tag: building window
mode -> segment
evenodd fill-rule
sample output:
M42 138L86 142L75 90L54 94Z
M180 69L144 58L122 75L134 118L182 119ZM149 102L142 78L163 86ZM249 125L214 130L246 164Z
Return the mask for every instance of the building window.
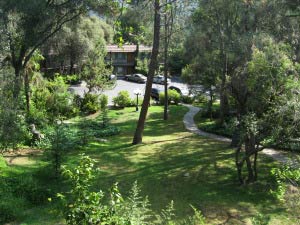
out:
M116 67L115 70L117 74L124 74L124 67Z
M114 53L113 55L113 59L118 60L126 60L127 58L127 54L125 53Z

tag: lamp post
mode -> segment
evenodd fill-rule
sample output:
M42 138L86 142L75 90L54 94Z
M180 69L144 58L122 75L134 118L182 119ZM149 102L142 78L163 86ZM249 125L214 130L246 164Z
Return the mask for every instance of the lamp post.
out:
M138 105L138 96L141 95L141 90L140 89L136 89L135 88L134 93L136 96L136 111L138 111L139 110Z

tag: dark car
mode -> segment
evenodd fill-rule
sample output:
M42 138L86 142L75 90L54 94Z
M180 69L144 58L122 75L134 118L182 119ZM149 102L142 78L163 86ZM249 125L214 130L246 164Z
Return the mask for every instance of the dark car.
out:
M157 88L153 88L152 87L150 96L154 99L158 101L159 99L159 94L161 91L161 90Z

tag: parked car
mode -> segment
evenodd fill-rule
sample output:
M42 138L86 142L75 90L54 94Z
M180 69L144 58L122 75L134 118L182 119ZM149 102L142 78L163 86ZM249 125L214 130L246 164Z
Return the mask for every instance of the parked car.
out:
M115 74L111 74L110 76L109 74L109 80L113 80L118 78L117 77Z
M153 83L164 84L165 84L165 77L162 75L158 75L153 78ZM170 83L171 81L168 77L167 79L167 83Z
M163 91L157 88L153 88L152 87L150 96L157 101L159 100L159 96L160 92L161 92Z
M147 81L147 77L143 76L145 75L139 74L132 74L130 75L125 75L125 80L132 81L139 83L145 83Z
M190 94L188 89L181 87L173 86L169 86L169 87L168 89L177 91L181 96L188 96L192 97Z

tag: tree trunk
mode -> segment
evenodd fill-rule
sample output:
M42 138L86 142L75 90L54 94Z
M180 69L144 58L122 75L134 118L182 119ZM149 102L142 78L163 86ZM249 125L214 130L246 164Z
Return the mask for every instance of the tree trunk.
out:
M74 66L74 62L71 58L70 65L69 74L72 75L73 74Z
M140 49L139 44L140 46L139 41L137 41L136 44L135 58L134 63L134 72L136 72L136 68L138 63L139 51L139 47Z
M247 177L247 181L245 182L249 183L252 183L254 180L254 175L252 166L250 157L252 156L247 156L246 159L247 171L248 173Z
M159 0L155 0L154 5L154 31L153 46L151 58L150 62L148 75L145 92L144 99L138 121L132 144L138 144L142 142L142 136L144 128L146 118L150 101L150 97L153 80L154 75L156 66L157 66L157 58L159 50L160 28L160 4L159 6L160 1Z
M208 112L211 122L213 119L213 114L212 110L213 100L213 91L211 87L209 91L210 98L208 104Z
M239 146L236 151L236 165L238 174L238 178L241 184L250 183L254 183L257 179L257 159L258 153L256 148L255 147L255 135L253 134L249 134L245 137L244 141L245 145L245 153L244 157L240 160L241 148L241 144L239 144ZM243 166L246 161L247 171L247 175L245 179L242 176L242 174ZM254 158L252 162L251 158L254 157Z
M254 155L253 169L254 173L254 181L258 180L257 179L258 174L257 173L257 158L258 154L257 151Z
M13 97L15 100L18 99L18 98L20 94L22 83L21 78L21 74L22 68L20 67L16 67L14 68L15 70L15 77L14 86L13 93Z
M225 117L228 113L228 100L225 88L226 84L227 68L227 55L224 48L224 43L222 43L221 46L221 55L223 64L222 69L221 81L220 94L220 124L223 125L225 120Z
M242 161L240 162L239 158L241 150L241 147L243 146L239 146L236 150L235 157L236 167L237 169L238 179L241 185L242 184L244 183L244 180L242 176L242 169L244 162L245 161Z
M26 107L27 115L31 114L30 113L30 88L29 77L28 72L25 72L24 80L24 84L26 103Z
M164 82L165 80L164 87L164 92L165 96L164 103L164 120L168 120L168 85L167 80L168 68L167 64L168 58L168 37L167 18L167 14L165 14L164 19L164 36L165 34L164 41Z

